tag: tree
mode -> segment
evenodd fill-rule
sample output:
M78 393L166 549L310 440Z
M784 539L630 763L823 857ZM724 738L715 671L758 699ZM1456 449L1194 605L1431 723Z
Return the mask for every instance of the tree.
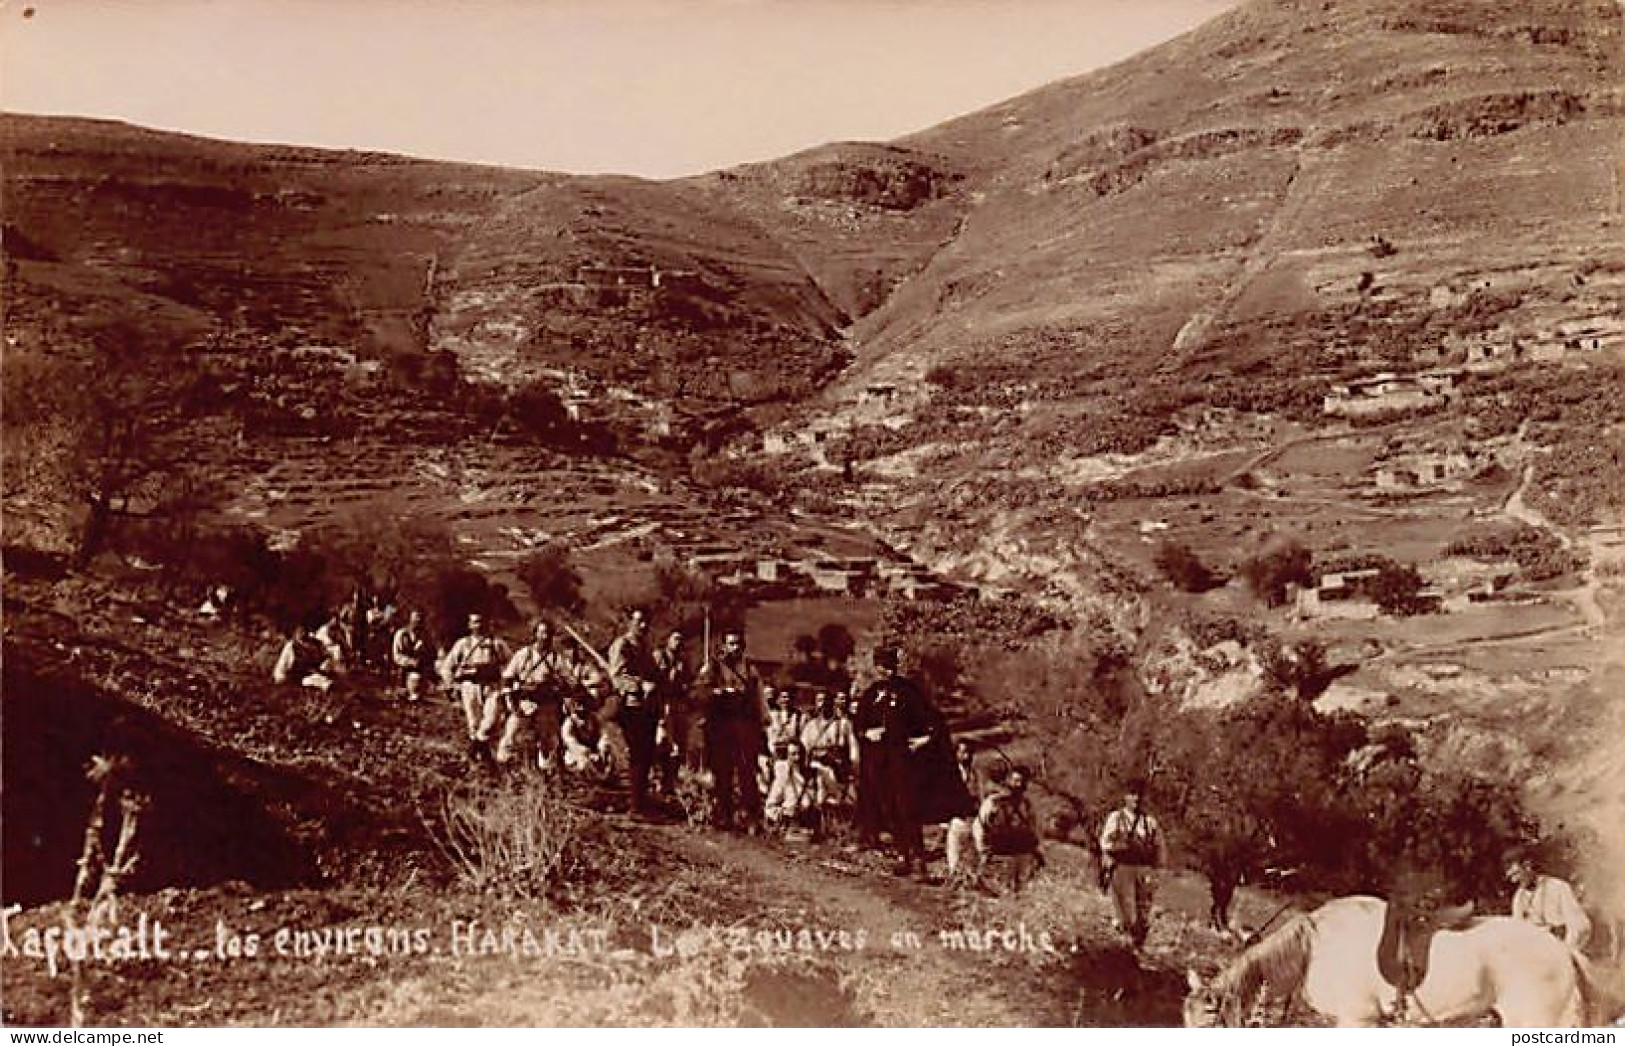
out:
M1314 639L1304 639L1289 646L1273 641L1258 644L1257 654L1266 687L1271 693L1292 695L1308 702L1321 696L1337 677L1353 670L1353 666L1334 666L1330 664L1324 644Z
M573 433L573 424L565 405L556 392L544 382L533 381L509 393L503 402L503 415L521 432L552 442L565 442Z
M197 509L198 485L187 482L193 456L187 430L208 405L209 379L192 368L175 365L157 336L133 321L121 321L64 337L47 351L7 359L5 368L6 438L13 468L8 469L8 493L22 493L60 509L66 516L75 566L83 566L105 547L119 525L130 520L151 520Z
M1368 590L1373 600L1383 612L1396 616L1411 616L1424 613L1430 608L1428 602L1419 595L1426 584L1417 569L1412 565L1386 561L1379 568L1378 574L1368 582Z
M438 522L417 518L404 518L371 506L342 512L333 521L312 533L302 545L328 562L328 577L325 585L329 606L357 590L390 595L419 606L434 598L438 575L449 569L466 565L458 554L450 531Z
M578 614L586 607L582 593L583 578L572 564L569 548L561 542L551 542L517 563L516 573L538 608L561 610L569 614Z
M845 667L856 650L856 640L848 628L838 622L830 622L820 628L816 637L816 645L829 667L837 670Z
M1288 584L1308 585L1313 578L1310 571L1312 557L1309 551L1294 541L1284 545L1265 551L1244 561L1241 568L1242 575L1257 598L1269 606L1281 606L1285 601Z
M1168 581L1183 591L1198 594L1208 591L1222 584L1223 580L1203 562L1188 545L1175 541L1163 541L1153 554L1153 563Z
M928 692L939 701L944 695L951 693L958 685L962 672L958 648L945 643L933 643L913 652L918 673Z
M478 613L498 625L511 624L519 620L519 614L506 588L466 565L444 567L427 579L429 595L427 602L432 626L441 636L454 636L462 634L469 616Z
M744 627L745 600L737 588L724 588L708 575L669 560L657 563L655 577L657 618L661 619L666 627L682 629L689 635L701 635L706 619L711 621L713 637L719 636L723 629Z

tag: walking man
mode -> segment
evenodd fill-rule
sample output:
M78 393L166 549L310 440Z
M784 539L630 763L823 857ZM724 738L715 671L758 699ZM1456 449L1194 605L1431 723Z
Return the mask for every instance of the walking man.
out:
M534 759L536 768L551 772L557 765L560 753L564 698L572 688L569 663L555 647L552 626L546 619L535 622L532 642L519 649L509 661L502 674L508 716L494 757L499 764Z
M693 673L684 654L685 635L675 628L668 634L664 643L653 655L658 675L658 695L661 712L661 725L665 738L659 758L661 786L664 794L669 797L675 794L678 772L683 766L696 771L700 765L700 747L694 735L696 715L692 702Z
M975 845L975 828L978 818L976 812L952 818L948 823L946 841L947 874L951 882L976 879L980 872L982 849ZM967 744L960 742L955 748L955 764L965 788L974 802L979 806L987 791L983 771L976 765L974 755ZM976 858L976 868L968 868L968 857Z
M1126 785L1123 805L1106 817L1100 839L1103 871L1114 906L1114 927L1128 937L1134 948L1140 947L1148 934L1154 885L1152 871L1165 861L1165 846L1162 832L1157 820L1144 810L1145 783L1136 779Z
M492 758L490 745L502 708L500 680L503 668L512 656L503 640L487 634L483 615L471 614L468 619L468 633L455 642L446 659L446 677L457 690L462 704L469 741L468 756L471 761L483 761Z
M953 764L946 727L918 684L900 673L898 650L883 647L875 652L875 663L882 675L865 693L856 727L860 740L860 769L875 794L879 827L889 832L900 859L895 871L900 875L914 874L923 881L928 877L922 830L926 817L937 823L936 812L944 811L943 821L972 805ZM929 759L934 752L946 755L946 760ZM947 774L933 772L940 761Z
M817 696L814 711L803 725L800 740L807 756L818 805L822 809L844 805L851 780L856 744L850 720L837 714L834 697L827 691L820 691Z

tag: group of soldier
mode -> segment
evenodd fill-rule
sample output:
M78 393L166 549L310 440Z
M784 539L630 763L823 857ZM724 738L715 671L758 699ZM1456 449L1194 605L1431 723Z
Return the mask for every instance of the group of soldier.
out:
M603 653L570 627L539 619L525 644L513 650L477 613L467 618L467 631L444 651L433 643L416 611L391 632L392 610L347 605L312 632L296 627L272 673L277 681L330 690L358 667L382 669L406 701L417 702L443 687L459 708L471 765L549 775L582 775L600 782L623 776L634 816L658 816L678 802L692 815L695 798L707 799L710 825L726 831L804 830L815 836L842 821L855 829L858 844L876 849L889 840L899 873L929 881L923 827L945 825L948 881L978 881L989 856L1011 857L1012 886L1043 862L1024 769L1013 764L991 781L966 744L953 745L946 721L922 687L902 673L896 648L876 649L872 683L805 686L807 708L799 707L795 689L771 685L746 656L743 631L726 628L713 649L708 632L695 667L685 632L674 628L655 643L646 611L633 608ZM1100 886L1111 898L1116 929L1134 945L1142 945L1149 930L1156 868L1167 859L1162 827L1144 807L1145 783L1131 780L1099 832ZM1513 914L1547 926L1582 947L1590 927L1566 882L1536 873L1527 857L1508 868L1517 893Z
M868 684L774 687L746 656L744 632L729 627L692 659L687 635L675 628L654 640L648 612L633 608L607 649L601 652L568 625L538 619L526 643L514 650L478 613L467 618L467 631L444 651L432 642L418 613L410 613L387 645L387 672L405 701L421 701L443 687L459 707L471 766L624 780L633 816L657 817L679 804L692 815L699 797L713 826L730 832L801 831L817 836L841 821L851 825L860 845L876 848L889 841L900 873L928 878L923 828L934 823L948 825L950 876L970 875L988 853L1013 848L1038 853L1021 771L994 785L983 782L963 744L956 751L945 720L920 685L901 673L897 649L882 646L874 653L875 678ZM313 632L296 629L277 660L276 681L330 689L365 655L349 638L359 612L346 608Z

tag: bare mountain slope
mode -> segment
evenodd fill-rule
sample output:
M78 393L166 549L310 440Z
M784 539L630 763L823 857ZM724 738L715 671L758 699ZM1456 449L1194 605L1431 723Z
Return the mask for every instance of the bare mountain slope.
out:
M1065 335L1080 348L1098 344L1135 370L1181 361L1262 315L1327 319L1379 297L1388 314L1426 309L1435 286L1490 275L1497 287L1526 292L1526 306L1548 300L1576 272L1617 255L1617 169L1622 122L1620 9L1615 3L1499 3L1482 0L1296 2L1255 2L1118 66L1048 87L898 143L942 157L976 181L982 194L953 243L857 330L866 360L897 352L934 360L964 355L1018 359L1047 333ZM1394 250L1379 258L1370 253L1379 236Z
M183 343L213 331L264 345L336 344L366 356L441 348L466 349L476 362L519 349L538 361L629 381L679 399L754 400L802 390L843 359L834 331L844 318L778 243L747 219L682 186L622 178L579 178L369 154L228 143L139 129L112 122L8 115L1 118L9 329L47 342L58 329L140 310Z

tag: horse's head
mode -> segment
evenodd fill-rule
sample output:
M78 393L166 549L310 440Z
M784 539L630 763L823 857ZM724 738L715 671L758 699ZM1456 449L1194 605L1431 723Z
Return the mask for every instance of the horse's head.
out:
M1220 1026L1223 1022L1222 1007L1210 987L1195 970L1187 970L1188 993L1184 1001L1182 1015L1183 1025L1188 1028L1210 1028Z

